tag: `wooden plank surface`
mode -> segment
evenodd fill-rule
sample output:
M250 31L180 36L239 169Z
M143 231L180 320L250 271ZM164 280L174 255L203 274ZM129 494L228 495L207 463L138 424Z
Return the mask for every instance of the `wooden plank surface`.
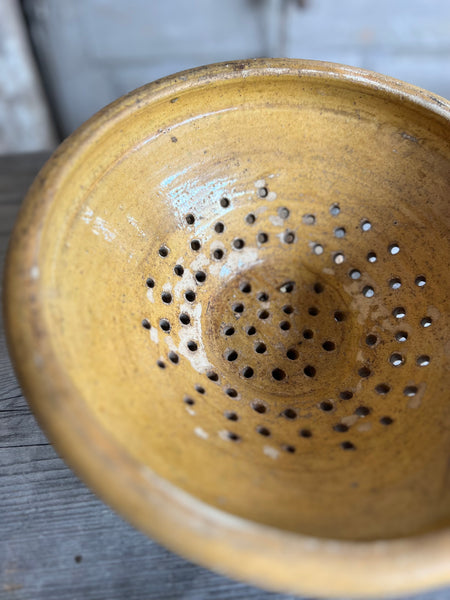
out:
M233 581L190 563L160 546L132 528L93 495L56 454L39 428L22 395L7 355L3 326L0 321L0 600L208 600L248 599L269 600L294 600L293 596L270 593ZM0 158L0 264L2 269L8 239L23 196L46 156L41 154ZM420 596L417 600L450 600L450 588Z

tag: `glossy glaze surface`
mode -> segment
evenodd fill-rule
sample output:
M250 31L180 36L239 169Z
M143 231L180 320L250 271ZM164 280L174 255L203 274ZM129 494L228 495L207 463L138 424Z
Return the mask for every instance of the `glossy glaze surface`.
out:
M90 485L134 523L195 560L270 587L312 593L367 593L367 579L376 565L374 595L443 582L450 576L445 563L450 490L448 477L449 419L445 313L449 271L441 266L448 253L448 196L449 188L448 105L422 91L377 75L325 63L258 60L203 68L151 84L108 106L65 142L38 177L20 217L10 251L6 295L10 345L25 392L56 445ZM418 569L410 581L399 581L405 559L414 571L417 551L423 550L436 575Z

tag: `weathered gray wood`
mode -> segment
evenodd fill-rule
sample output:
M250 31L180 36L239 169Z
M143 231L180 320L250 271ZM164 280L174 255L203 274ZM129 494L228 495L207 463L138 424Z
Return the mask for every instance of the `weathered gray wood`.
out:
M293 600L293 596L273 594L233 581L190 563L168 551L135 530L93 496L56 454L37 425L21 393L6 353L3 326L0 321L0 600L236 600L240 599L277 600ZM0 264L3 265L7 240L24 193L45 157L41 154L16 158L0 158ZM420 600L450 600L449 589L420 596Z

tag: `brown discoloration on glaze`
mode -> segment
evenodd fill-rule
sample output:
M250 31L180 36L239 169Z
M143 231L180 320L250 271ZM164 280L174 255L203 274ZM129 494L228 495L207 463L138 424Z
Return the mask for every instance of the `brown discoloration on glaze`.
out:
M51 440L87 483L134 524L176 550L206 565L272 588L324 595L395 593L450 582L449 489L447 485L449 438L448 382L444 352L447 272L441 265L447 249L449 170L449 105L401 82L342 66L299 61L257 60L204 67L151 84L106 107L61 146L36 180L21 213L10 248L6 279L6 313L11 351L23 388ZM424 316L433 318L430 328L420 325Z

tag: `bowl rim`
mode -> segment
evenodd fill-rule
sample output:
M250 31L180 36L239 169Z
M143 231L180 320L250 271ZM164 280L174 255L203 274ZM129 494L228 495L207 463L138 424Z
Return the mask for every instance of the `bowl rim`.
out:
M386 97L414 105L450 125L450 103L443 98L414 86L370 71L327 62L293 59L250 59L213 64L177 73L141 87L100 110L62 143L39 173L25 199L11 237L6 262L4 280L4 320L8 346L15 370L25 395L38 421L59 453L87 485L99 496L136 527L185 557L217 571L259 586L284 592L335 596L350 595L379 597L387 594L412 592L450 583L450 528L405 538L357 542L315 538L281 530L237 517L208 505L173 485L130 456L88 411L77 390L59 365L57 352L47 334L41 305L38 258L43 225L59 185L82 155L84 149L119 121L127 118L137 105L142 108L186 91L200 89L207 85L219 85L227 80L267 76L279 76L321 80L330 84L337 80Z

